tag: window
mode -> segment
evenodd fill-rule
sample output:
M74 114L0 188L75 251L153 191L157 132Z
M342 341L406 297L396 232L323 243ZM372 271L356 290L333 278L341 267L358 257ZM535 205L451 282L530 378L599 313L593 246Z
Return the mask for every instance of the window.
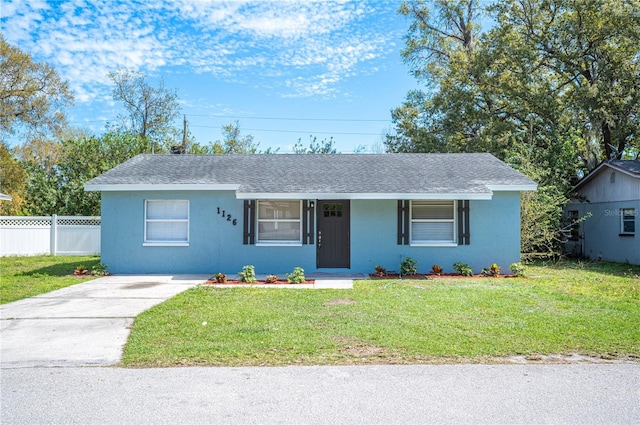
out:
M323 205L323 217L327 218L328 217L342 217L343 215L343 204L341 203L326 203L324 204Z
M258 201L258 223L257 242L271 244L301 244L301 201Z
M171 246L188 245L189 239L189 201L185 200L146 200L145 205L145 218L144 241L144 245L164 245Z
M455 201L412 201L411 206L411 244L441 245L448 244L455 244Z
M635 220L636 212L634 208L626 208L621 210L621 233L627 235L635 235Z

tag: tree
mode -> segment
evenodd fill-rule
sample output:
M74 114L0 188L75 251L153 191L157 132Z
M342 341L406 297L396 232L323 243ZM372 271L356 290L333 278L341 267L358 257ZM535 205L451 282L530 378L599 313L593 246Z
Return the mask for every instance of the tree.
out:
M0 35L0 135L14 134L18 129L23 128L29 137L36 135L57 134L66 126L66 119L63 108L73 105L73 96L67 82L62 79L55 70L45 63L33 61L30 55L7 43L2 35Z
M5 142L0 141L0 192L12 197L12 201L4 201L0 202L0 215L21 215L24 211L25 195L26 173L23 167L15 157Z
M258 153L258 149L259 143L255 142L252 135L242 136L241 135L240 123L237 121L234 123L223 126L222 130L223 138L221 141L217 141L213 143L211 150L213 154L253 154Z
M58 206L59 204L59 194L57 176L49 174L41 167L34 162L22 163L27 174L25 189L25 215L44 216L60 213Z
M146 141L139 137L126 133L116 133L110 132L99 137L87 135L61 142L38 140L28 142L16 149L18 159L26 172L23 213L33 215L100 215L100 193L85 192L83 186L87 181L103 173L138 154L146 152Z
M85 138L62 141L62 158L57 167L58 207L58 214L67 215L100 215L100 194L95 192L85 192L83 187L84 183L135 156L146 151L146 141L141 137L125 133L110 133L97 137L93 136Z
M26 172L24 214L36 216L58 214L59 189L58 184L58 165L61 159L62 147L61 142L38 138L30 140L15 148L16 155Z
M62 154L62 145L60 142L47 139L38 138L27 141L21 145L17 146L15 150L17 156L22 163L31 163L43 169L47 175L53 176L56 171L55 169L61 160Z
M404 60L410 66L412 74L418 79L437 82L441 75L447 72L451 62L460 54L470 54L475 50L477 37L476 33L479 27L477 21L481 15L479 0L434 0L430 2L423 0L401 2L399 13L411 19L411 24L405 40L405 48L401 53Z
M549 84L548 88L558 100L564 113L575 128L582 128L582 138L590 142L594 141L600 158L621 157L625 149L638 146L638 137L640 126L640 1L636 0L530 0L524 1L506 0L496 4L492 10L500 25L490 34L495 46L501 46L503 64L521 71L518 61L523 56L530 58L535 67L531 69L538 77L546 77Z
M553 135L560 133L577 133L581 140L575 150L587 170L594 167L600 159L624 155L625 148L637 151L640 126L640 47L637 42L640 36L640 1L633 0L501 0L488 10L497 24L489 32L472 34L478 27L472 20L481 13L472 11L479 4L475 1L455 1L433 0L431 13L427 1L405 2L399 11L412 20L403 55L415 75L424 82L427 90L410 93L403 105L392 112L396 132L388 136L387 147L393 151L490 151L504 159L517 143L549 144ZM532 132L536 137L520 138Z
M483 13L477 0L433 0L404 2L399 11L411 20L402 56L412 72L424 85L423 89L410 92L402 106L391 111L395 131L388 134L385 143L390 152L463 152L488 151L519 169L539 183L539 192L523 196L523 250L553 254L558 250L557 238L551 237L560 227L562 207L567 201L571 178L594 167L602 159L638 151L640 123L640 47L637 42L640 37L640 0L500 0L487 10L496 26L482 33L477 24ZM535 215L541 211L546 211L544 221Z
M439 152L467 150L469 143L464 142L480 134L477 123L484 122L483 107L477 103L483 99L475 94L473 82L479 77L471 64L478 48L478 36L479 26L476 22L483 16L478 0L434 0L430 2L421 0L402 3L398 11L411 21L405 41L405 47L401 53L403 60L410 68L410 72L426 87L422 90L413 90L409 92L403 105L391 111L396 131L388 133L385 143L389 152ZM466 119L457 119L464 114Z
M399 153L418 152L424 153L437 152L447 152L447 139L442 131L438 131L436 122L432 118L434 113L429 108L425 92L421 90L414 90L409 92L403 105L391 111L392 122L395 126L395 131L387 131L384 143L387 151Z
M164 82L161 78L157 88L148 84L146 74L121 68L108 74L114 85L113 91L113 99L122 102L127 114L118 116L122 126L120 130L133 134L151 142L151 148L153 152L155 144L160 144L167 139L172 138L178 132L173 132L172 123L178 118L180 110L176 91L165 88Z
M293 146L293 152L296 154L335 154L337 153L336 149L334 145L335 143L332 136L328 139L324 139L321 141L317 141L317 136L310 136L310 143L308 148L302 145L301 139L298 139L297 143Z

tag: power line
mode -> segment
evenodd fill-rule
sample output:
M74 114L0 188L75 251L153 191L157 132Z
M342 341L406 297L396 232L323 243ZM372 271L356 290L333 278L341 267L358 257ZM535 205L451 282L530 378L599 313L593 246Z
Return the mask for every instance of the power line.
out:
M388 122L392 120L388 119L360 119L338 118L305 118L283 117L270 117L248 116L220 115L202 114L188 114L189 116L193 116L215 118L222 118L256 120L269 120L292 121L323 121L346 122Z
M219 118L232 119L261 120L284 121L300 121L323 122L381 122L390 123L389 119L385 120L379 119L359 119L337 118L305 118L283 117L270 117L258 116L254 117L227 115L193 114L185 114L194 117L206 117L210 119L215 119ZM287 130L256 128L243 128L241 130L246 131L280 133L303 134L334 135L365 136L379 136L381 133L361 132L344 132L322 131L298 130ZM107 119L97 119L99 120L79 121L68 122L71 124L81 124L100 123L107 122ZM199 125L190 123L190 127L218 129L219 130L223 129L223 126L207 125Z
M245 116L223 115L199 114L185 114L192 117L205 117L213 119L219 118L232 119L261 120L288 121L310 121L333 122L390 122L390 119L361 119L339 118L305 118L283 117L261 117ZM98 120L75 121L70 121L69 124L76 124L99 123L108 122L108 119L96 119Z
M316 134L339 135L356 135L373 136L377 136L381 134L379 133L350 132L329 132L323 131L291 130L263 129L250 128L242 128L243 131L258 131L267 132L290 133L295 133ZM224 127L216 126L208 126L191 124L191 127L208 128L217 129L221 129Z

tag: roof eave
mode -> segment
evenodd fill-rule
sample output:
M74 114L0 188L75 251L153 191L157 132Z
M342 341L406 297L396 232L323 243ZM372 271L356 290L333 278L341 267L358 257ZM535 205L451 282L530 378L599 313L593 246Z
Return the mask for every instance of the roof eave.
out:
M487 184L486 187L493 191L536 191L538 186L535 182L531 184L509 184L505 185L493 184Z
M112 192L139 191L236 191L236 199L311 199L390 200L404 199L409 200L491 200L494 191L533 191L537 189L537 184L509 185L486 185L486 190L482 191L467 192L463 191L455 192L354 192L347 193L341 192L251 192L241 191L241 186L236 184L201 184L197 183L187 184L88 184L83 185L86 191Z
M400 199L407 200L458 200L462 199L469 200L492 200L492 191L478 193L459 192L451 193L338 193L324 192L318 193L314 192L276 193L252 192L236 192L236 198L247 200L286 199L297 200L301 199L354 200L396 200Z

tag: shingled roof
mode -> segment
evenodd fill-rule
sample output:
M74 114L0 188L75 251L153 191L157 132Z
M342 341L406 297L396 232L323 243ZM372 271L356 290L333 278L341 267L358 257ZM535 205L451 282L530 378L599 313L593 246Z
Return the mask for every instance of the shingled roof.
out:
M345 154L323 155L270 154L248 155L139 155L86 183L84 188L89 191L174 190L234 190L238 199L290 198L319 199L436 199L491 199L492 190L536 190L536 183L488 153L455 154Z
M623 169L637 176L640 176L640 160L611 160L607 162L612 166Z

